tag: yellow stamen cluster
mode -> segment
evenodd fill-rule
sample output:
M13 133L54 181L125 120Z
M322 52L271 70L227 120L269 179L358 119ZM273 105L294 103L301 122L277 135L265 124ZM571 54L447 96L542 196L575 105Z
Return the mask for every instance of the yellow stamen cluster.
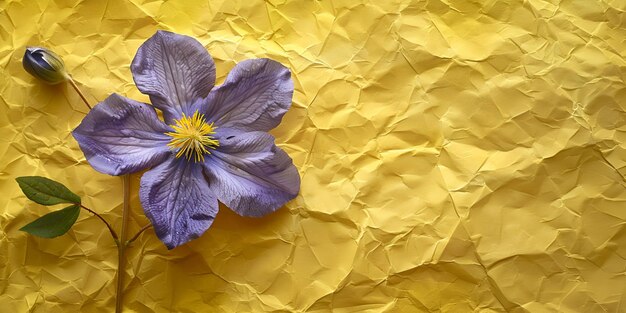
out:
M196 162L200 162L204 161L204 154L210 154L209 149L214 149L219 146L219 141L212 137L215 133L215 128L213 123L208 124L205 120L204 115L196 112L190 117L183 114L182 118L176 121L176 125L171 125L175 132L164 133L172 138L168 145L173 150L179 149L176 155L177 159L184 155L189 161L193 157Z

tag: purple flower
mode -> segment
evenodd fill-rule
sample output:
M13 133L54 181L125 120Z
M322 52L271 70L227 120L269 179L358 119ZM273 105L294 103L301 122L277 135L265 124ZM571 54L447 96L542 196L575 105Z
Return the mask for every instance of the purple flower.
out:
M141 93L149 95L152 106L113 94L93 108L73 133L88 161L99 172L111 175L122 175L150 168L141 178L140 199L146 214L152 223L159 238L170 249L198 237L210 227L218 211L218 200L240 215L257 217L273 212L299 193L300 177L289 156L274 144L274 137L266 132L278 125L291 104L293 89L290 71L279 63L268 59L247 60L235 65L223 85L213 88L216 74L214 62L204 47L193 38L164 31L159 31L140 47L130 67L136 84ZM161 110L165 123L159 119L155 108Z

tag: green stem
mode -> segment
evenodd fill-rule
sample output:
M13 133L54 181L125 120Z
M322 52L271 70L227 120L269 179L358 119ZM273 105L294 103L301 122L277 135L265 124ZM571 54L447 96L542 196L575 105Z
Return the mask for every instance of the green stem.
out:
M120 243L118 246L118 268L117 277L116 300L116 313L121 313L123 305L124 283L126 259L126 255L125 254L127 245L126 241L127 225L130 209L130 175L123 175L123 200L122 223L122 227L120 235Z
M126 241L127 225L130 209L130 175L123 175L123 200L122 223L121 233L119 237L108 222L101 216L94 211L80 204L81 207L97 216L101 221L105 223L117 245L118 251L118 264L117 275L116 298L116 313L121 313L123 309L124 281L126 264L126 249L129 244L138 238L142 232L149 228L150 224L144 227L134 236L130 240ZM71 76L67 75L67 78L70 84L80 97L90 111L92 108L85 96Z

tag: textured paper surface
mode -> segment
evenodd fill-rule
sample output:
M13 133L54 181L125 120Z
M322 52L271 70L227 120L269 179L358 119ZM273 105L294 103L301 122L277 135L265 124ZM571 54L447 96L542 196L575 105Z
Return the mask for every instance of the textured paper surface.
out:
M147 102L134 86L129 66L138 46L159 28L197 37L215 59L219 84L234 64L249 58L270 57L291 68L295 84L294 105L273 133L281 147L292 157L302 177L301 194L276 213L261 219L241 218L223 206L212 228L199 239L169 252L148 230L130 250L125 312L626 312L626 181L626 83L626 1L371 1L178 1L106 0L0 1L0 190L0 307L2 312L112 312L117 251L108 233L96 218L83 212L70 233L52 240L33 238L17 229L50 210L26 200L13 178L39 174L61 181L80 194L87 205L104 214L119 230L121 206L121 179L100 174L90 168L70 133L87 111L70 86L49 87L34 80L20 66L26 45L43 45L59 53L93 104L114 92ZM147 223L136 196L139 176L134 174L131 234Z

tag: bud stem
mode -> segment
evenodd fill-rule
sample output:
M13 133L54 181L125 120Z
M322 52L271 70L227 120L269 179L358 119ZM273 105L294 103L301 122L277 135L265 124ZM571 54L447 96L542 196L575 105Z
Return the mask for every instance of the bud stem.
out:
M68 75L68 80L72 86L78 94L89 109L91 110L92 108L84 95L80 90L79 88L71 76Z

